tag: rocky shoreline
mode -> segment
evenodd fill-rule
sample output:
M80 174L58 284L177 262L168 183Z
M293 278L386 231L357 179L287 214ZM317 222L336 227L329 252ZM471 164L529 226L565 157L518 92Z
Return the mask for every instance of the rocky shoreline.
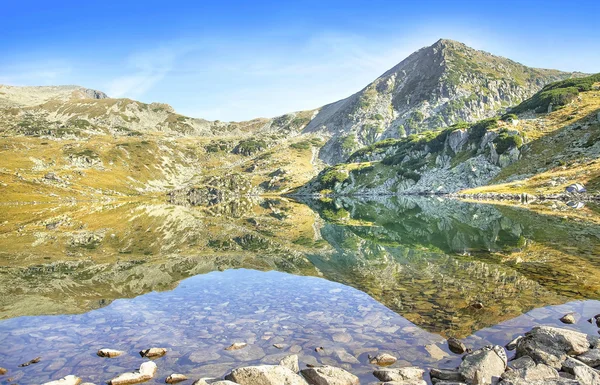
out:
M549 326L536 326L528 332L514 339L505 346L489 345L473 350L467 348L460 340L452 338L448 339L449 348L453 353L462 355L462 361L459 366L453 369L429 368L427 377L427 369L414 366L393 368L386 368L397 362L396 357L386 353L369 356L369 362L379 368L373 370L374 381L369 385L426 385L430 382L435 385L485 385L489 384L508 385L600 385L600 337L568 329ZM245 366L234 369L222 378L207 378L193 379L183 374L173 373L163 380L156 377L160 358L168 354L166 348L150 348L139 352L143 360L138 370L121 374L108 381L108 385L123 385L143 383L152 380L173 384L193 381L194 385L360 385L359 377L342 368L326 365L320 366L307 364L306 369L300 369L298 355L292 354L281 359L278 365L265 365ZM69 375L42 385L94 385L75 375ZM117 359L126 352L112 349L100 349L96 355L105 359ZM225 350L241 350L250 345L237 341ZM587 321L600 327L600 313ZM560 320L568 325L574 314L567 314ZM20 367L37 364L42 358L37 357ZM10 370L0 368L0 376L10 375ZM317 346L316 351L323 348Z

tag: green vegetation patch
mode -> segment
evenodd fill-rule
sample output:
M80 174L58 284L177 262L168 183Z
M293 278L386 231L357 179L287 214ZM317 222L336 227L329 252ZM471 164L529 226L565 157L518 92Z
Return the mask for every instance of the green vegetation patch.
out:
M523 102L511 110L512 113L522 113L528 111L534 111L540 113L548 111L550 103L555 108L559 108L570 103L578 97L579 93L592 90L593 84L600 81L600 74L596 74L591 76L580 78L576 78L568 79L546 85L542 90L529 99Z
M264 140L260 139L249 139L240 141L238 145L233 149L233 154L239 154L247 156L250 156L267 148L267 144Z

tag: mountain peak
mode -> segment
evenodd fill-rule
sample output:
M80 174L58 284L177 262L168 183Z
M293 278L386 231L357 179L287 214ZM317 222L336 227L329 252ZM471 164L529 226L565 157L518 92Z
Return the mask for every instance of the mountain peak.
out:
M546 84L572 76L572 73L550 70L530 68L511 60L471 48L460 42L448 39L440 39L430 46L420 49L386 72L362 90L346 99L324 106L306 127L304 132L323 132L334 137L321 149L320 158L332 164L341 161L357 148L388 138L397 138L427 130L440 129L461 121L471 122L493 116L502 108L517 104L534 94Z

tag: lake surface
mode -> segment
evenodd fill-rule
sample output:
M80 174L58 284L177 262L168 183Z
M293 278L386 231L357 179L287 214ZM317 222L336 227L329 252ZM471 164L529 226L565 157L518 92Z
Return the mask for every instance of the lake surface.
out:
M596 334L598 329L585 320L600 312L600 218L594 205L576 211L561 203L534 206L531 210L430 198L401 198L393 197L295 202L284 199L247 199L204 207L175 206L159 202L90 203L73 205L5 205L0 207L0 366L11 370L0 382L12 377L18 383L35 384L73 374L99 384L123 372L136 369L142 361L137 351L154 346L169 348L169 353L157 361L159 368L156 384L175 371L192 377L220 377L235 367L258 363L275 363L286 354L298 353L302 364L329 364L344 367L367 383L374 381L368 355L387 351L400 359L394 366L454 367L461 359L448 351L444 338L451 336L463 338L469 347L477 348L489 343L503 344L537 324L559 325L559 317L572 310L581 315L574 328ZM115 359L101 359L94 354L98 348L122 349L128 354ZM233 342L247 342L249 346L236 352L223 350ZM21 369L17 365L41 355L41 362ZM481 301L485 307L478 311L469 305Z

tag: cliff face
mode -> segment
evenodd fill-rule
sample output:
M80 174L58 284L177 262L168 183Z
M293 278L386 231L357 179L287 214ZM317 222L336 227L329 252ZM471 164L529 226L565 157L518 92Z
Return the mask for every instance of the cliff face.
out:
M492 118L471 125L461 124L439 132L430 131L423 134L416 134L404 139L388 139L357 151L348 158L347 163L342 163L325 169L310 183L302 189L300 193L322 192L346 195L361 194L418 193L428 192L447 193L485 184L497 175L502 169L518 160L523 142L522 133L513 128L512 123Z
M330 164L341 162L356 149L387 138L398 138L427 130L444 128L460 121L472 122L493 116L501 109L517 104L537 92L547 83L573 76L574 74L551 70L529 68L513 61L469 48L461 43L449 40L440 40L433 45L419 50L385 73L359 92L343 100L324 106L305 128L303 132L318 132L331 137L319 154L320 158Z

